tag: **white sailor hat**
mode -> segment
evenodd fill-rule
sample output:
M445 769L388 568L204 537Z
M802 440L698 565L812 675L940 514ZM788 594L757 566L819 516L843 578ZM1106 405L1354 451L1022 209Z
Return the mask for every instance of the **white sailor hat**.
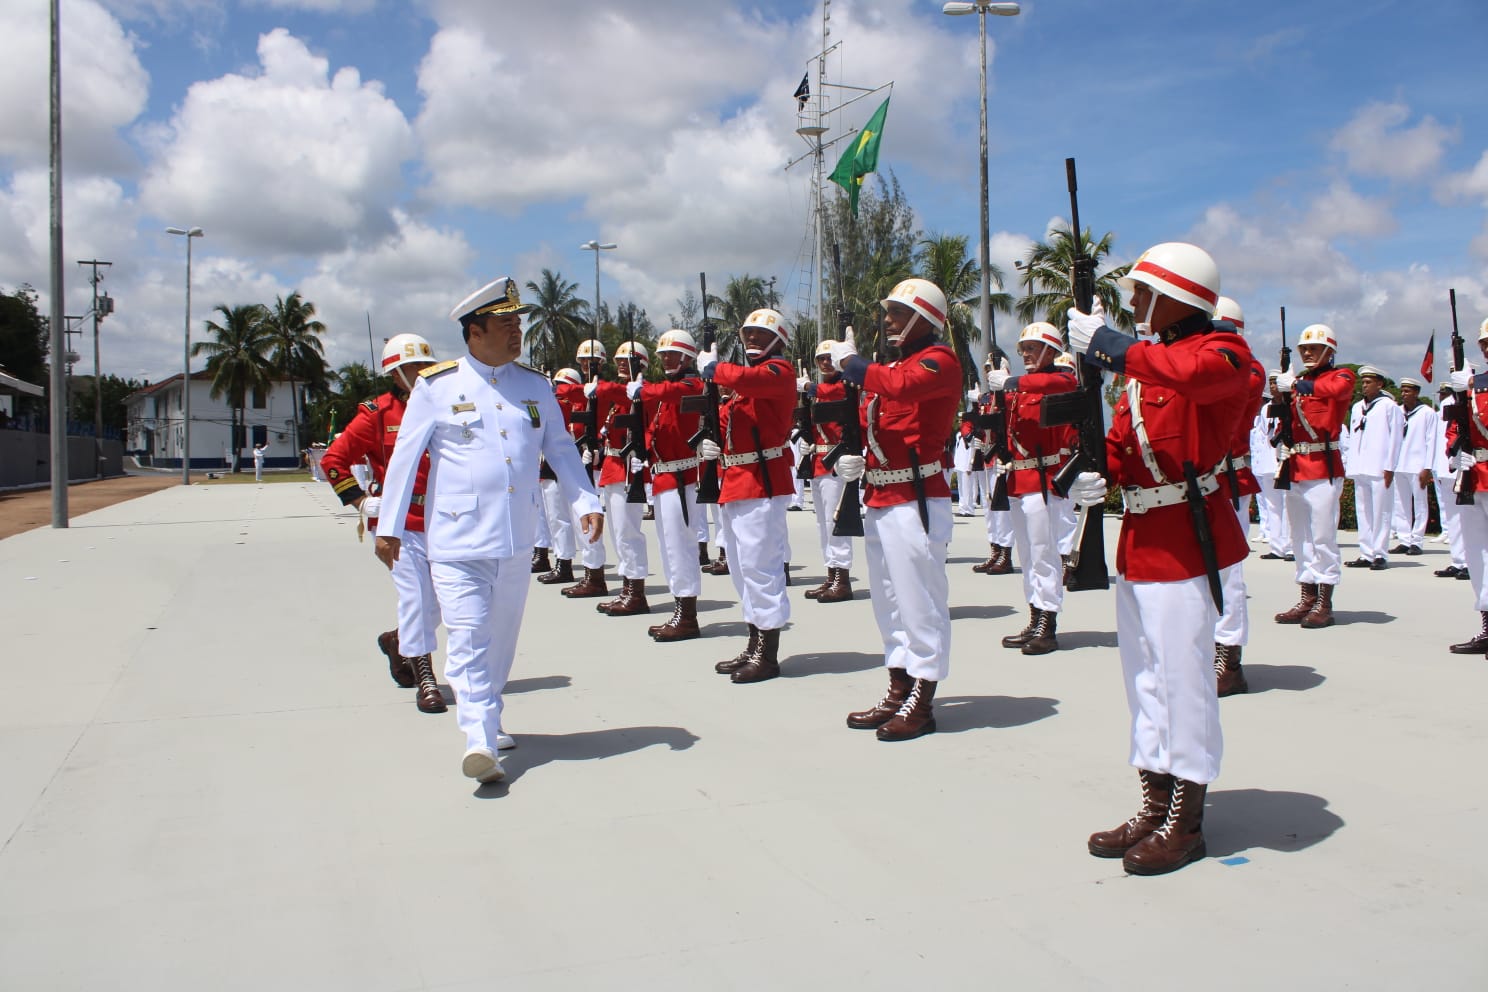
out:
M516 282L508 277L500 277L461 300L450 312L450 319L458 321L487 314L528 313L535 309L534 305L521 303Z
M1370 376L1385 380L1389 378L1377 368L1371 365L1363 364L1358 367L1357 372L1357 376L1362 377Z
M1423 388L1422 382L1416 378L1408 376L1402 376L1399 381L1399 387L1412 386L1419 390Z

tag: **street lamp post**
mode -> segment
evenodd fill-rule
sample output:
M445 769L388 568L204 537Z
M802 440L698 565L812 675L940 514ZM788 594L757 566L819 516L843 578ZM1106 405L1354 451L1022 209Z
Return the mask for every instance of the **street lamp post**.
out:
M188 229L168 227L165 233L186 237L186 267L183 378L183 413L182 484L189 485L190 435L190 352L192 239L202 237L204 233L200 227L192 227Z
M614 243L602 243L595 239L580 246L581 250L594 250L595 266L595 291L594 324L593 336L595 340L599 340L600 324L600 269L599 260L601 251L617 249L618 245ZM598 368L597 361L594 367Z
M987 0L975 0L975 2L949 2L944 4L943 13L954 16L978 14L980 33L980 186L981 218L979 259L981 270L980 311L983 352L990 354L992 341L991 329L990 268L990 238L987 119L987 70L986 15L1017 16L1022 10L1017 2L991 2Z

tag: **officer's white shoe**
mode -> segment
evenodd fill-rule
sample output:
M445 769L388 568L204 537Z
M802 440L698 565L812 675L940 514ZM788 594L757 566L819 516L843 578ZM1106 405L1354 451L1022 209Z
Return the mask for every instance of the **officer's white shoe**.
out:
M499 731L496 738L498 751L502 751L515 749L517 745L514 739L511 735Z
M462 763L462 772L468 778L472 778L482 783L496 783L504 780L506 775L498 756L487 747L474 747L465 753Z

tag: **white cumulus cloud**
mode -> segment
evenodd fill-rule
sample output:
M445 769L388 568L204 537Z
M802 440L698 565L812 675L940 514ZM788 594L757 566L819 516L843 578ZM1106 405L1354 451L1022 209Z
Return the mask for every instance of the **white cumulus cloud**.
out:
M1405 126L1412 113L1406 103L1397 102L1374 102L1364 106L1332 137L1331 148L1342 154L1349 169L1356 174L1404 181L1427 178L1437 168L1448 146L1458 140L1458 130L1445 126L1428 115L1412 125Z

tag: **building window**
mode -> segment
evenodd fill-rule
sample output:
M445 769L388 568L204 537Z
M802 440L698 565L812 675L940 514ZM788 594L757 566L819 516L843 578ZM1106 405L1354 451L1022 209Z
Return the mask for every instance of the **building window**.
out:
M266 398L265 391L260 387L254 387L252 394L252 409L266 409Z
M264 425L253 425L251 429L252 431L253 445L256 447L267 444L267 427Z

